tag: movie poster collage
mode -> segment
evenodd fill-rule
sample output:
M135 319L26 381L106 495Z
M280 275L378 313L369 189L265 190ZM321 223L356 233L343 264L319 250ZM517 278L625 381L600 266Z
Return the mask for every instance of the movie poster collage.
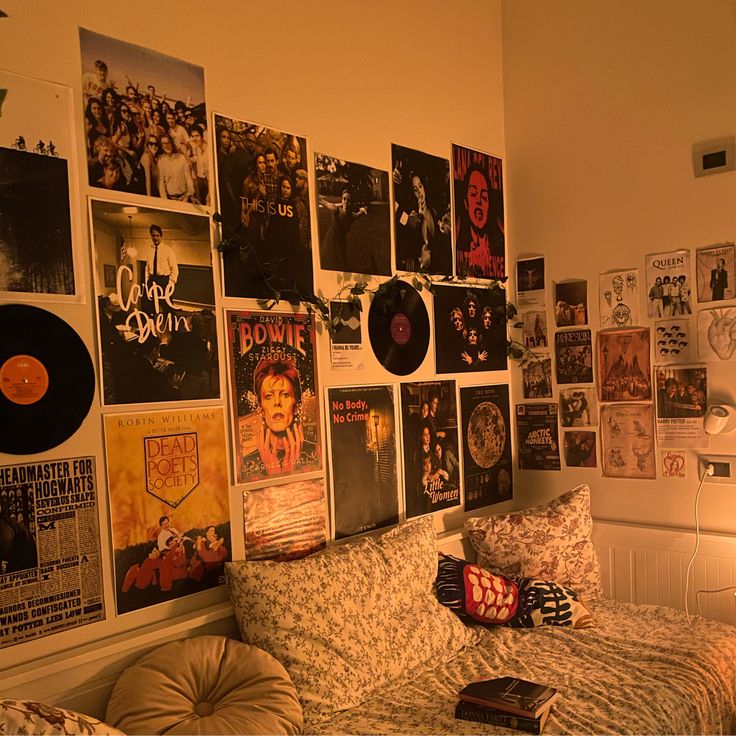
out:
M388 277L405 271L451 282L456 273L464 286L444 284L433 291L436 374L465 374L506 369L506 296L496 281L506 277L502 163L500 158L453 144L449 160L394 143L387 171L308 149L305 136L206 110L203 67L80 27L82 108L75 109L72 89L0 71L0 223L0 296L9 300L85 303L91 296L83 284L92 281L96 316L97 358L117 616L219 586L233 547L229 485L242 485L244 551L250 560L301 557L337 539L384 527L410 517L458 507L473 510L513 496L508 386L502 385L457 386L453 379L319 388L315 318L303 310L217 309L218 298L283 299L295 305L314 294L313 261L326 271ZM95 457L78 457L1 467L0 518L21 531L28 550L0 563L0 581L12 575L15 597L3 601L0 612L36 616L35 625L0 629L0 647L105 618ZM430 323L423 300L410 282L398 280L407 300L366 327L345 302L331 302L330 356L333 370L362 370L368 344L391 343L376 355L389 372L400 376L394 352L418 367L428 350ZM60 356L44 380L47 355L28 346L31 367L11 385L58 383ZM10 401L2 393L2 411L37 427L49 405L33 397ZM76 433L94 398L93 360L80 337L89 377L85 410L43 449L51 449ZM33 613L41 579L58 578L57 608L67 615ZM76 578L68 555L61 560L44 558L50 534L76 541ZM88 238L84 234L76 160L82 154L86 163ZM8 453L34 454L24 428ZM42 334L52 332L52 313L38 308ZM83 121L84 151L75 151L74 126ZM87 240L91 251L91 280L85 270ZM2 325L18 319L0 306ZM227 387L219 382L222 362L227 362ZM42 342L32 335L20 335L25 344ZM220 237L218 267L212 237Z
M732 242L696 248L693 275L690 249L647 255L644 286L638 268L605 273L599 276L600 329L594 344L589 323L587 281L572 279L553 283L554 341L548 336L545 296L545 259L541 256L517 259L517 301L523 309L519 319L524 345L536 354L522 363L523 399L552 399L554 383L558 384L559 403L525 403L516 406L520 465L524 469L560 469L560 446L566 467L601 467L605 478L686 478L687 449L709 447L709 437L702 426L708 399L708 363L736 359L736 293L734 289L736 248ZM600 459L596 431L600 427ZM563 441L559 441L557 413ZM704 307L694 311L695 303Z

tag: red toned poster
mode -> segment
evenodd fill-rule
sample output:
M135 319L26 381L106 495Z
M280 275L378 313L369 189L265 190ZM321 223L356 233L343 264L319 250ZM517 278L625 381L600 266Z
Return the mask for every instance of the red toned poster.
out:
M267 311L228 311L226 315L228 339L233 428L235 483L246 483L319 470L321 466L321 456L318 403L316 399L317 383L315 367L315 330L313 317L303 313L283 313Z

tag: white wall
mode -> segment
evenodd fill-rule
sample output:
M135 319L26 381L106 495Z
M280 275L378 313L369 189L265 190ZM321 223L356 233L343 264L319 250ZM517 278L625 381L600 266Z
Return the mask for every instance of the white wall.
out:
M330 0L279 3L224 0L209 4L189 0L129 1L122 3L76 0L54 3L41 0L3 0L2 8L10 17L0 20L0 68L69 85L75 90L78 151L84 151L81 105L78 25L204 65L208 109L307 135L311 149L389 170L391 141L449 157L450 140L500 155L504 154L503 97L500 0L479 3L473 0L347 3ZM96 394L91 412L79 432L60 446L33 459L55 458L89 454L96 456L104 555L107 621L1 650L2 669L28 662L30 667L49 655L193 611L224 598L224 590L213 591L115 618L99 400ZM85 259L87 304L52 307L82 335L97 363L87 229L83 230L80 246ZM332 374L324 340L319 354L320 385L399 381L371 360L360 375ZM242 552L242 499L240 489L230 489L235 556ZM337 291L334 274L318 274L318 284L326 297ZM431 378L434 364L433 350L414 379ZM0 465L21 462L30 458L0 455ZM488 382L508 382L507 372L488 374ZM88 193L85 172L80 168L82 201ZM73 202L86 223L86 202ZM462 383L482 383L481 376L463 376ZM243 301L229 300L228 306L254 306ZM437 526L460 523L457 515ZM223 396L227 395L223 372Z
M546 255L548 282L573 277L588 278L591 325L598 328L597 274L617 268L643 267L646 254L736 239L736 171L694 179L690 149L695 142L736 134L736 3L731 0L570 0L540 3L534 0L506 0L503 4L504 71L510 262L519 254L538 253ZM593 514L597 518L686 527L693 526L693 501L697 483L696 451L689 451L688 479L647 481L602 479L599 470L575 469L560 473L527 471L516 476L529 497L552 496L579 480L591 483ZM701 500L701 524L712 530L736 532L735 487L707 485ZM709 364L710 399L736 401L736 363ZM736 453L736 435L714 437L710 451L721 454ZM519 379L515 376L516 397L520 396Z

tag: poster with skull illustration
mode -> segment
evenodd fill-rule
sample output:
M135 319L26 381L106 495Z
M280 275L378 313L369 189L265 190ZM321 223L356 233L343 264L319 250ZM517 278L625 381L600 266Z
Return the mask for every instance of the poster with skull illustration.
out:
M599 286L600 323L602 329L614 327L622 327L641 324L640 319L639 301L640 277L638 269L630 269L600 274Z

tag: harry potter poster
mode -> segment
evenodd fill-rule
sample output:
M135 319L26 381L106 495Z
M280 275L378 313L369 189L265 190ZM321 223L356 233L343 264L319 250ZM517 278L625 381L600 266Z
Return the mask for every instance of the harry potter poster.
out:
M660 366L655 369L657 394L656 412L658 441L661 448L701 448L709 446L710 437L704 430L703 419L707 410L707 368L703 366L690 367L670 366Z
M463 472L465 495L465 510L470 511L509 499L513 496L511 446L511 427L509 415L509 394L507 384L460 388L461 423L463 442Z
M404 462L404 482L406 517L408 518L460 505L459 472L458 424L455 381L427 381L401 384L401 395Z
M598 352L599 394L601 401L621 401L648 400L652 398L651 385L650 350L650 332L648 328L631 328L598 333Z
M115 561L115 588L118 614L128 612L210 588L224 583L224 562L231 559L231 547L224 416L222 407L211 406L146 413L110 414L104 417L105 441L112 536Z
M516 406L517 432L519 460L519 468L523 470L560 470L560 451L558 433L557 404L523 404Z
M265 311L242 311L226 310L233 425L235 483L245 483L308 472L321 469L321 458L317 380L315 368L315 331L313 317L303 313L284 313Z
M505 370L507 366L506 305L506 291L497 285L491 288L442 286L433 286L434 302L435 356L437 374L495 370Z
M505 278L505 234L502 160L494 156L453 144L452 157L454 217L454 227L456 250L456 265L458 273L480 278Z
M336 539L342 538L391 525L398 522L398 484L396 468L396 441L394 391L392 386L331 387L327 392L328 425L330 430L330 441L333 527Z

